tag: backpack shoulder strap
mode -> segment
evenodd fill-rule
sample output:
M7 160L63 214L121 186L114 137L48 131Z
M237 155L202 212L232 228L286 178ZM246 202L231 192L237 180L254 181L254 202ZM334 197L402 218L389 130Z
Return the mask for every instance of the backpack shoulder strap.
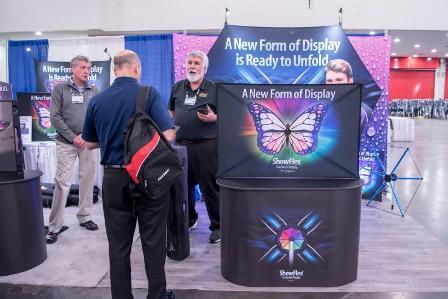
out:
M150 90L150 86L140 86L140 87L138 91L136 105L136 112L142 112L146 113L147 103L148 95Z

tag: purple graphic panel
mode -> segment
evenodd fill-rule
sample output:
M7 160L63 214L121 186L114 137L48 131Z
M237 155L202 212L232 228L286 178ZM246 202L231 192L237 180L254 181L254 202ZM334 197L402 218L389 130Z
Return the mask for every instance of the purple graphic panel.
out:
M390 59L391 37L353 37L349 37L350 41L366 67L382 91L381 95L377 103L373 112L373 116L369 119L365 129L362 133L360 143L360 176L365 182L363 189L363 198L370 198L381 185L383 178L379 175L375 174L376 170L381 172L381 165L387 165L387 133L388 103L390 68Z
M188 53L194 50L200 50L206 53L208 53L218 36L201 36L191 35L177 34L173 34L174 65L175 73L175 82L185 79L185 63Z

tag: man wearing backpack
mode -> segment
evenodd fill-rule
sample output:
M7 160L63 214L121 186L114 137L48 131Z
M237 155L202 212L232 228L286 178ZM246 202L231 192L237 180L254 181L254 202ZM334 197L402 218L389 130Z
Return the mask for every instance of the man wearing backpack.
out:
M129 50L124 50L117 54L113 60L115 73L117 77L112 85L101 93L92 98L87 110L82 137L86 142L87 148L92 149L100 147L101 153L101 163L104 167L103 188L103 205L107 237L109 242L110 274L112 298L132 298L130 255L137 218L138 220L146 272L148 280L148 298L166 298L166 282L164 269L166 253L166 227L169 204L169 192L153 200L141 194L131 193L129 186L130 178L123 164L123 133L127 127L128 121L135 113L137 95L140 88L138 81L141 75L141 65L139 57L133 52ZM164 106L159 93L155 88L151 87L148 95L146 112L155 122L169 141L174 141L173 124Z
M210 243L217 243L221 241L219 187L216 182L217 164L217 130L216 97L215 84L204 78L208 65L208 56L201 51L194 51L189 53L186 64L187 79L178 82L173 86L168 107L170 113L179 129L176 133L176 140L179 144L186 145L188 158L188 189L190 231L197 226L198 215L195 209L194 186L198 183L203 194L210 222L209 228L211 232L209 239Z

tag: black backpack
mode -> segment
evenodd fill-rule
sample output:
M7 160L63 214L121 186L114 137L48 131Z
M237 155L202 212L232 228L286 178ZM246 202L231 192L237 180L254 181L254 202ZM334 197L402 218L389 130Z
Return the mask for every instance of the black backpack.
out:
M146 114L146 103L150 87L146 86L141 86L138 92L135 114L129 119L128 126L124 133L124 164L126 169L132 180L131 188L135 191L141 192L145 194L151 199L156 199L166 193L182 174L183 169L177 156L173 148L166 139L161 131L151 118Z

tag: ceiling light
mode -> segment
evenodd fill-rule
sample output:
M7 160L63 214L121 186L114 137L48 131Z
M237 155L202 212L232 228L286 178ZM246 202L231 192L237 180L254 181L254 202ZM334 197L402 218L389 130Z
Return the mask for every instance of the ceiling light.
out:
M42 32L38 31L36 32L35 33L36 36L41 36L42 34Z
M420 44L415 44L414 47L416 48L420 48Z
M429 57L428 56L427 61L431 61L432 59L433 58Z
M431 51L432 53L436 53L437 51L437 49L432 49Z
M31 48L29 47L27 47L26 50L26 52L31 52Z
M401 41L400 38L396 38L393 40L395 43L399 43Z
M371 31L370 30L369 35L375 35L375 31Z
M415 54L411 56L414 58L417 58L418 56L419 55Z
M396 53L394 52L390 54L393 56L396 56Z
M445 56L448 57L448 53L446 53Z

